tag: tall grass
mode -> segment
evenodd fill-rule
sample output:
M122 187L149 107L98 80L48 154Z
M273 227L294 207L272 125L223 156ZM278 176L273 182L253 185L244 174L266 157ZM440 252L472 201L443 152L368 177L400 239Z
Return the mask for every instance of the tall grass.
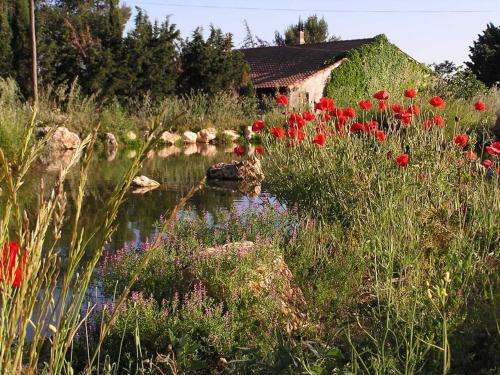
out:
M34 110L30 124L26 129L21 146L14 157L8 159L1 147L0 152L2 200L3 204L0 221L0 241L2 245L0 281L0 374L33 374L41 371L52 374L72 373L71 359L68 355L80 326L85 323L88 315L82 315L82 309L95 268L104 250L104 246L110 239L115 229L117 213L124 200L132 180L137 174L148 153L155 145L161 130L160 115L151 123L149 135L112 194L96 216L93 227L83 227L80 216L98 129L86 137L75 151L70 162L60 173L56 182L47 192L42 180L40 186L38 207L21 207L19 191L29 170L52 134L50 131L42 141L34 141L32 136L36 121L36 112ZM70 217L65 216L66 196L64 190L65 180L70 170L79 167L79 184L75 199L76 212ZM69 222L72 240L64 255L60 251L59 242L63 225ZM97 352L87 365L86 373L91 373ZM26 210L35 210L34 220L29 220ZM120 300L126 299L128 290L124 290ZM107 331L103 328L102 340ZM137 277L130 279L130 286Z
M426 109L410 126L404 127L376 115L387 137L382 143L372 135L355 133L339 132L329 122L322 131L330 135L324 147L313 144L314 125L306 125L306 141L277 140L265 135L266 155L264 165L269 190L289 206L297 208L300 213L320 219L333 233L333 243L339 252L357 260L362 277L352 280L349 275L339 274L356 290L363 291L364 298L358 298L358 306L351 305L340 336L349 342L351 372L355 373L398 374L451 372L456 361L462 364L463 338L459 339L461 330L488 332L494 343L499 341L497 306L499 291L498 267L500 232L500 191L498 187L498 156L489 157L480 147L477 161L464 158L465 150L475 150L476 134L472 127L448 117L444 127L422 128L421 122L440 111ZM469 132L470 140L464 150L453 143L454 134ZM396 155L408 153L411 161L407 167L398 167L394 160ZM481 159L487 157L493 159L494 167L486 168L480 165ZM491 112L484 117L475 115L474 126L484 121L490 122ZM359 114L360 121L372 119L370 114ZM469 315L475 315L477 320L470 328ZM291 260L302 256L290 250ZM310 296L309 303L316 303L316 296ZM475 314L476 308L482 311L480 318ZM494 138L485 138L480 142L491 142ZM494 352L494 345L485 350Z

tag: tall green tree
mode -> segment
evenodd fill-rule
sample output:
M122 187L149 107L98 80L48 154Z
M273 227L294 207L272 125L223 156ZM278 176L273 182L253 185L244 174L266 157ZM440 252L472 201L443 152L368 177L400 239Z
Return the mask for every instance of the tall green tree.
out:
M231 34L223 34L220 29L211 26L210 30L210 34L206 41L204 40L202 28L197 28L194 32L190 40L186 40L181 53L181 62L182 72L179 81L179 92L184 93L192 91L203 91L211 95L221 91L232 90L239 90L244 74L248 69L242 55L239 51L233 49L233 42Z
M12 31L11 26L9 20L9 15L11 11L9 4L9 0L0 0L0 77L6 77L12 75L12 60L13 56L12 49Z
M132 97L142 96L148 94L154 99L160 99L165 96L175 93L176 84L178 76L178 54L176 45L179 38L180 34L175 24L171 24L168 18L160 25L158 23L152 24L149 18L142 10L138 8L135 23L134 29L128 33L125 43L128 60L128 86L125 91L125 94Z
M13 74L19 85L22 93L26 96L31 95L31 58L30 45L29 22L29 5L27 0L14 0L12 4L10 16L9 14L12 33L11 45L12 53L12 65L15 69Z
M277 30L275 33L275 45L293 45L297 44L297 36L299 31L304 31L304 39L305 43L318 43L337 40L340 39L334 35L329 36L328 24L322 17L321 19L316 15L312 15L307 18L305 22L299 19L297 24L288 25L282 36Z
M470 53L469 57L471 61L466 63L467 65L478 78L487 85L490 86L500 81L500 26L498 27L491 22L470 48Z

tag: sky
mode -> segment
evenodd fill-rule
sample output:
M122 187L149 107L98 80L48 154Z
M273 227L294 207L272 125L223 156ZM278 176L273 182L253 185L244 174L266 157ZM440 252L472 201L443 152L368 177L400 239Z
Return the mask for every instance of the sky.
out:
M202 26L206 31L211 24L233 34L235 47L240 47L245 36L244 19L248 22L253 34L267 41L273 41L275 30L282 32L289 24L296 23L300 16L303 20L314 13L328 21L330 34L338 35L343 39L351 39L371 37L383 33L387 35L390 41L417 60L427 64L449 60L459 64L468 61L469 47L490 21L500 26L500 0L422 0L418 1L396 0L293 0L283 1L256 0L252 1L234 0L124 0L124 4L132 8L139 7L146 10L151 19L161 21L170 16L171 21L177 25L183 38L190 36L196 27ZM128 29L134 24L131 19Z

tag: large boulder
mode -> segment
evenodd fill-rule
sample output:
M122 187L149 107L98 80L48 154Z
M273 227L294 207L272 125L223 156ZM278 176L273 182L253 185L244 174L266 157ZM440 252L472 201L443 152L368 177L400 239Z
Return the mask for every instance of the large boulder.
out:
M143 188L147 188L158 187L160 184L156 181L149 178L143 175L134 178L132 182L132 186L134 187Z
M51 150L59 150L57 151L72 150L77 149L81 142L79 137L77 134L70 131L65 127L58 127L54 132L48 143L48 148Z
M197 139L197 134L193 132L189 131L185 131L183 134L183 137L184 143L188 144L192 144L196 143Z
M217 130L214 128L208 128L200 130L197 134L197 138L196 142L201 143L209 143L217 138Z
M230 163L219 163L212 166L207 170L207 179L230 180L239 180L262 181L264 177L259 159L253 158L247 160L237 161L233 161Z
M165 147L158 151L158 156L161 158L166 158L172 156L179 155L181 152L181 150L177 147L173 145L167 147Z
M189 143L191 144L186 144L183 150L183 154L187 156L192 155L197 153L198 151L197 145L194 143Z
M215 156L217 153L217 147L213 145L207 144L197 144L197 152L203 156L210 157Z
M168 131L164 131L161 135L161 137L162 141L166 144L175 144L180 140L183 138L179 135Z
M204 249L193 260L193 265L191 269L192 277L206 286L207 291L219 300L231 302L242 301L241 305L250 319L268 330L279 326L286 328L288 332L296 331L309 325L307 313L307 306L302 292L299 287L295 285L293 275L285 262L279 249L266 245L261 245L248 241L241 241ZM214 278L213 274L222 276Z

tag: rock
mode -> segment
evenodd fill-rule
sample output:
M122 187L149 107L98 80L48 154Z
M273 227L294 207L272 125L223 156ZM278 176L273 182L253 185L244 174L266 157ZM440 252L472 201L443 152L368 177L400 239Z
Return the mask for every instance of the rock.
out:
M132 191L133 194L144 194L157 188L159 187L157 186L152 186L150 187L146 187L134 188Z
M196 154L198 151L197 145L195 144L187 144L184 149L183 153L188 156L191 155Z
M225 136L226 139L230 141L230 143L235 142L240 138L240 136L236 131L232 130L225 130L221 133Z
M201 251L193 260L192 277L200 281L212 295L223 301L237 301L244 298L250 319L256 319L259 324L269 329L278 326L285 328L289 332L296 331L308 326L307 305L301 289L295 285L293 275L283 258L280 250L271 246L255 244L249 241L242 241L209 248ZM211 277L211 275L222 273L227 276L221 279Z
M240 161L234 161L230 163L219 163L212 166L207 170L207 179L232 180L243 180L256 181L260 182L264 180L264 175L262 171L261 165L259 160L255 158L249 158L251 159Z
M136 157L137 155L137 151L135 150L130 150L129 152L128 150L127 157L127 158L132 159Z
M156 181L149 178L143 175L134 178L132 182L132 186L134 187L143 188L147 188L158 187L160 184Z
M197 152L201 154L202 156L211 157L217 154L217 147L213 145L207 144L197 144Z
M118 147L118 143L116 138L115 135L109 132L105 134L105 142L108 149L115 149Z
M182 139L183 138L179 135L174 133L168 132L170 131L166 131L161 134L161 137L160 137L165 144L176 144L178 141Z
M146 155L148 159L153 159L156 155L155 151L154 150L150 150L147 154L148 155Z
M106 151L106 158L108 162L112 161L116 158L117 154L118 148L108 148Z
M177 147L173 145L172 146L166 147L158 151L158 156L161 158L166 158L171 156L178 155L181 153L181 150Z
M58 127L53 134L47 145L50 150L73 150L77 148L80 144L80 139L77 134L70 131L64 127Z
M128 140L132 140L132 141L137 139L137 135L136 133L132 131L128 131L126 134L126 136Z
M217 130L214 128L205 128L207 129L203 129L197 133L197 137L196 142L201 143L208 143L216 139L217 134Z
M197 138L197 134L193 132L189 131L185 131L183 134L183 137L184 143L191 144L197 143L196 142Z
M244 128L244 135L247 140L250 140L254 135L255 134L252 129L252 126L248 126Z
M43 152L40 158L41 162L46 165L46 170L49 172L58 172L67 167L69 164L75 153L75 150L66 150L50 149Z

